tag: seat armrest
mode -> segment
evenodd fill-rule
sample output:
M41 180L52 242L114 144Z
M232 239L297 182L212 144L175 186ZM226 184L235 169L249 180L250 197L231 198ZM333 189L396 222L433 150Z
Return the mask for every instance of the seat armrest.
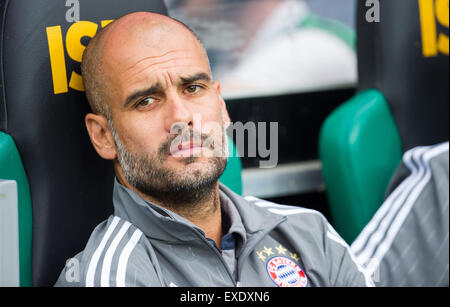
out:
M0 132L0 180L14 181L16 188L16 195L18 207L17 213L18 215L18 228L19 250L20 284L20 286L31 286L31 255L32 233L32 212L30 191L27 178L20 155L12 138L7 133ZM6 191L5 196L12 197L10 191ZM9 182L7 187L11 187Z
M18 225L18 211L17 188L17 183L13 180L0 180L0 273L0 287L20 286L19 265L19 248Z

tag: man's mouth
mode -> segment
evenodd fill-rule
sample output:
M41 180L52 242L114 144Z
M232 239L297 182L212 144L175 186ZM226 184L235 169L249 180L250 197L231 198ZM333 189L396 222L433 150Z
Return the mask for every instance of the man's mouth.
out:
M197 157L199 157L202 155L202 151L204 148L201 143L201 142L188 141L188 142L179 143L178 145L174 146L172 146L170 151L170 155L175 158Z

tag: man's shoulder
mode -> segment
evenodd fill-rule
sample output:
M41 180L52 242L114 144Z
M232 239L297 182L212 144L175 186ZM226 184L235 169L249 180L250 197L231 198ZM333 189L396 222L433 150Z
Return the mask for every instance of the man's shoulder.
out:
M330 274L329 285L351 285L372 286L373 284L365 273L355 260L348 245L335 230L322 213L316 210L295 206L287 205L283 205L250 196L246 196L246 201L261 210L265 210L274 215L281 215L286 217L285 221L278 226L283 236L277 236L278 239L283 238L288 238L289 245L296 247L302 257L303 263L307 267ZM322 264L317 268L317 263Z
M147 254L141 240L143 233L128 221L116 216L110 216L108 219L98 225L93 231L83 251L78 254L74 257L67 260L66 265L62 271L55 286L84 286L88 287L99 286L125 286L129 277L129 271L135 267L135 262L146 261L148 263Z
M245 196L244 199L258 210L267 212L270 214L277 216L286 216L287 218L286 222L289 224L298 224L300 221L303 225L305 223L310 226L317 227L327 227L328 223L327 219L320 211L300 206L281 204L269 201L252 196Z
M276 228L282 230L299 238L308 238L309 241L313 241L320 245L331 238L342 247L348 247L343 240L334 229L327 219L320 211L299 206L280 204L253 196L241 196L233 192L225 186L221 185L221 190L227 194L234 202L243 217L244 224L249 223L253 224L257 220L256 224L266 223L270 225L272 221L284 219Z
M298 206L284 205L264 200L249 195L245 199L260 210L265 210L274 216L283 216L287 219L278 226L285 233L296 240L294 244L311 247L311 244L318 248L321 248L326 245L331 246L331 251L341 253L349 249L348 245L341 237L327 219L320 211ZM324 250L318 251L323 254L327 251Z

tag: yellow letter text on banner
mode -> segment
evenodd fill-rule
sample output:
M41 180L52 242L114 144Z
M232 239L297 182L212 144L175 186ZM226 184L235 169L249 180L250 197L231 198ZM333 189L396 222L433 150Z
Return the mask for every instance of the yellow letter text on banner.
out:
M437 0L436 3L436 15L437 19L440 24L448 29L449 27L449 0ZM438 39L438 48L441 53L448 56L449 54L449 38L446 34L440 33Z
M53 81L54 93L57 94L68 92L67 78L64 53L64 48L62 39L61 26L54 26L52 27L47 27L46 30L48 42L49 50L50 61Z
M81 44L81 37L87 36L93 38L97 30L98 24L88 21L81 21L75 23L68 29L66 37L66 44L67 52L70 58L75 61L80 62L82 61L82 56L86 47ZM81 75L73 71L71 75L69 86L75 90L84 91L84 88Z

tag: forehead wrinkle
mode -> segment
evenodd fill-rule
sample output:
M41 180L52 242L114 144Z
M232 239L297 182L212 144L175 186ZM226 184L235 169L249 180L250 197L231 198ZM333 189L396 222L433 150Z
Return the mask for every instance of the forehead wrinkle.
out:
M133 79L137 80L148 79L149 75L153 77L157 77L156 74L153 76L155 70L160 70L167 71L174 68L174 67L178 68L183 67L192 67L192 65L182 64L167 64L173 61L171 60L164 60L166 61L162 61L154 63L149 63L148 65L144 65L139 71L128 71L128 73L124 74L125 76L129 74L131 76L127 79ZM147 70L149 70L148 74L144 75L142 73ZM181 59L185 59L183 58L178 58ZM169 75L171 75L170 72Z
M141 63L145 61L150 60L161 58L162 58L173 53L178 53L176 52L185 51L183 50L170 50L172 51L167 51L167 52L161 55L149 56L145 57L141 59L131 66L126 69L125 71L131 70L132 69L137 66ZM155 64L157 64L156 62Z

